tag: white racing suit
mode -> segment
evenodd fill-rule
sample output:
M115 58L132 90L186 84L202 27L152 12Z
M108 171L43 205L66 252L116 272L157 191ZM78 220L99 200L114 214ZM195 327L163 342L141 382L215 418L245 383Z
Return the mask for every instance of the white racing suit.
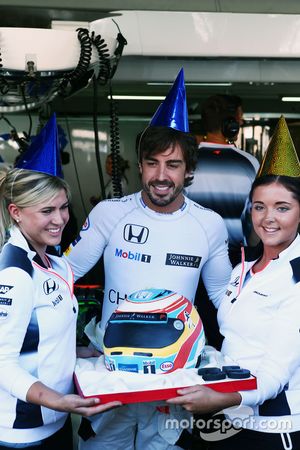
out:
M211 210L204 208L185 197L185 202L179 210L169 214L161 214L150 209L145 205L140 192L122 198L102 201L92 210L77 239L66 252L66 256L72 267L76 278L83 276L97 261L104 253L105 285L103 312L101 326L103 333L107 321L120 302L131 293L137 290L151 288L167 289L180 293L193 302L199 279L201 273L210 298L217 308L224 295L231 271L227 247L227 233L225 225L221 217ZM120 450L141 449L168 449L173 447L181 432L180 428L166 429L165 422L169 417L185 418L187 413L181 409L171 409L171 415L165 412L164 403L156 404L140 404L128 405L91 419L93 428L98 437L80 443L81 450L95 448ZM137 431L135 448L133 441ZM159 411L155 406L163 406Z

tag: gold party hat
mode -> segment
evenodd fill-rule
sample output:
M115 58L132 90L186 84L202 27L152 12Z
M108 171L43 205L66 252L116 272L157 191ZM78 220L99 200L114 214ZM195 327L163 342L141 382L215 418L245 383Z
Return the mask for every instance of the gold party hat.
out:
M291 137L285 118L281 116L270 141L257 175L257 177L270 174L277 175L283 175L293 177L300 177L300 162Z

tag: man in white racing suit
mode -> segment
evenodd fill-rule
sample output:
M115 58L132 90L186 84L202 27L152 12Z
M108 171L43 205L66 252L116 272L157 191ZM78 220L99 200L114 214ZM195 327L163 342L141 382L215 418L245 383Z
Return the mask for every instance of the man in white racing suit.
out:
M206 209L186 198L182 193L183 187L191 181L196 145L194 138L186 133L166 127L149 127L143 135L140 147L140 169L143 188L141 192L118 199L102 201L92 210L77 239L65 253L75 273L75 278L81 277L94 265L103 253L105 272L105 291L101 327L104 332L106 322L119 303L131 293L139 289L157 287L179 292L188 298L193 302L199 278L201 272L210 297L216 307L224 295L231 270L227 248L227 231L222 218L212 210ZM154 405L150 403L127 405L104 414L93 420L92 426L95 436L80 442L80 449L102 448L129 449L137 448L158 449L175 449L181 430L165 430L164 423L171 415L165 413L166 408L160 409L161 401ZM182 419L182 410L173 410L172 414Z
M216 307L224 295L231 270L228 254L226 226L219 215L192 202L183 195L183 189L190 184L195 167L196 141L189 133L183 69L181 69L169 93L152 118L149 127L142 133L138 148L138 157L142 186L141 192L119 199L100 202L91 213L76 243L71 245L68 252L68 258L76 277L81 277L104 253L105 291L101 328L103 332L107 320L120 301L136 290L148 288L161 288L179 292L193 302L201 271L208 292ZM180 426L174 429L167 429L165 423L168 418L182 419L191 416L181 408L168 408L165 402L151 402L126 405L98 417L92 424L92 434L89 421L82 421L80 448L84 450L96 448L122 450L166 450L188 448L182 441L182 430ZM84 423L87 429L84 433Z

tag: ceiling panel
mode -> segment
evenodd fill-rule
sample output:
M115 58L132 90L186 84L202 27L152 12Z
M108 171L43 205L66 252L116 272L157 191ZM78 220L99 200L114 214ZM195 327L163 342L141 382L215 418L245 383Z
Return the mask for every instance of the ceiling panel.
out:
M113 94L165 95L168 90L168 86L148 86L147 81L173 81L180 67L184 66L187 85L187 94L190 114L199 115L202 101L208 96L215 93L237 94L243 98L245 111L255 113L290 114L296 117L300 114L300 103L281 103L281 96L300 95L300 65L299 60L206 58L147 57L143 56L123 56L112 84ZM249 13L300 14L300 4L299 0L271 1L206 0L167 1L119 0L85 0L83 9L82 1L62 0L12 0L6 1L0 0L0 26L50 28L52 20L84 21L88 22L115 14L118 10L171 11L187 11ZM92 110L93 88L89 86L70 98L57 97L52 103L58 114L90 114ZM119 114L126 115L150 116L158 103L157 101L118 101ZM110 106L107 97L109 90L108 86L99 86L97 95L99 113L108 115ZM233 84L227 87L189 86L188 82L226 81ZM154 28L152 33L158 33Z

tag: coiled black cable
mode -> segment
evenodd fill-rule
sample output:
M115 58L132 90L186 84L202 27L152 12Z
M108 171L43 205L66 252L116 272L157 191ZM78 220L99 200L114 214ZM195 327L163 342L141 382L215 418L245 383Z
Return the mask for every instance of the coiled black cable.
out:
M81 50L79 59L77 67L69 74L67 78L71 81L75 80L80 77L86 73L89 67L91 61L92 51L92 44L91 39L89 35L89 30L82 28L77 28L77 36L81 46Z
M120 141L119 124L117 110L117 104L113 98L111 80L116 70L116 66L122 53L123 48L126 42L124 37L122 41L119 36L122 33L118 32L118 46L114 54L115 60L115 66L111 66L111 62L113 55L110 55L106 42L100 35L95 36L93 31L91 37L94 46L95 46L98 53L99 63L99 72L96 80L103 86L109 82L110 98L110 145L112 161L112 177L111 175L112 183L113 197L118 198L123 196L120 162L120 155L119 151L120 145Z
M98 74L97 79L100 83L101 84L105 85L110 78L111 69L110 62L110 55L109 50L105 41L100 35L95 36L94 32L91 33L91 38L92 42L96 49L98 53L99 63L99 70Z
M112 181L113 193L113 197L118 198L122 197L123 195L122 183L120 165L120 143L119 122L117 110L117 106L116 102L113 98L112 92L111 79L109 84L110 92L110 142L112 162L112 175L111 177Z
M89 30L82 28L77 28L77 37L80 43L80 47L81 47L79 60L76 68L71 72L65 74L62 82L60 88L60 94L63 96L71 95L72 93L77 91L78 86L85 85L90 77L92 72L89 68L91 60L92 54L92 44L91 39L89 35Z
M98 89L98 85L97 81L95 77L93 77L93 126L94 130L95 148L95 153L97 166L101 190L101 195L102 199L106 198L105 190L105 186L102 167L101 163L100 150L99 134L98 125L98 97L97 93Z

